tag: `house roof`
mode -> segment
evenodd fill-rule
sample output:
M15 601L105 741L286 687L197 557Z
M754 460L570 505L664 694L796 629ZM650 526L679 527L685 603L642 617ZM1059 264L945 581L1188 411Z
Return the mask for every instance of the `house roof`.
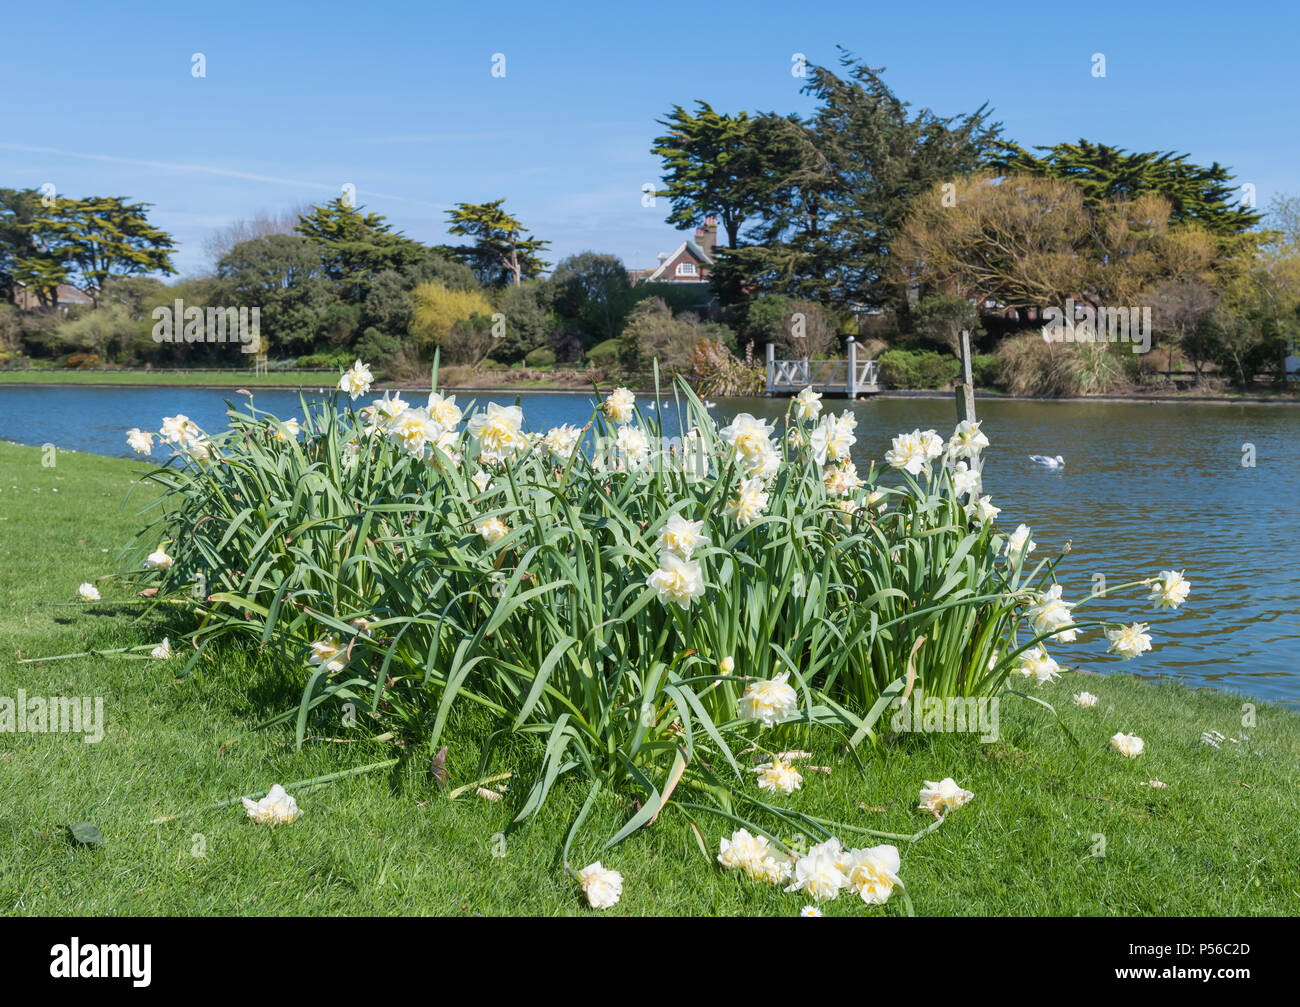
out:
M684 241L672 252L663 258L659 266L651 275L646 278L648 282L658 279L668 265L678 258L683 251L689 251L691 255L704 265L712 266L714 262L712 258L705 253L702 248L690 239Z

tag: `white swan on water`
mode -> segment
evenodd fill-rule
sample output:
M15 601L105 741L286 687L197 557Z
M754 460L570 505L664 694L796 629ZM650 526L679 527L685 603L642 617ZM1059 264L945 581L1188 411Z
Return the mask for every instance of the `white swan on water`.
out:
M1065 464L1064 458L1059 455L1053 457L1038 455L1032 455L1028 457L1033 463L1045 466L1049 468L1056 469L1064 468Z

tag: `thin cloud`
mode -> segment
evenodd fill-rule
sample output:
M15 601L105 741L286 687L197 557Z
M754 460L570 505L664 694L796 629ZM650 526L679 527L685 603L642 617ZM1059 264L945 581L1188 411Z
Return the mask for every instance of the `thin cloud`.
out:
M191 173L202 174L333 192L342 191L340 186L297 179L293 179L204 165L167 162L124 157L113 155L76 152L53 148L7 143L0 143L0 149L57 156ZM357 188L357 194L425 206L437 210L444 209L438 204L403 196Z

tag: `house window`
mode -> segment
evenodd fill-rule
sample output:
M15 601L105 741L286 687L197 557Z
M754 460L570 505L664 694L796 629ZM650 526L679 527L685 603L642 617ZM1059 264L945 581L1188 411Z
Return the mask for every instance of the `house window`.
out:
M698 275L698 270L697 265L693 262L682 262L677 265L676 270L676 276L681 277L694 277Z

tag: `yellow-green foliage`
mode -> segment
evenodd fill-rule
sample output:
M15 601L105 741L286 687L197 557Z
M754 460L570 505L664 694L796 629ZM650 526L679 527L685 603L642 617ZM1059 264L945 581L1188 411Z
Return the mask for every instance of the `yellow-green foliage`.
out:
M411 333L422 347L429 348L441 344L457 322L468 320L474 313L489 319L494 311L488 299L479 291L450 289L441 283L431 282L418 285L411 293L414 305L410 329Z

